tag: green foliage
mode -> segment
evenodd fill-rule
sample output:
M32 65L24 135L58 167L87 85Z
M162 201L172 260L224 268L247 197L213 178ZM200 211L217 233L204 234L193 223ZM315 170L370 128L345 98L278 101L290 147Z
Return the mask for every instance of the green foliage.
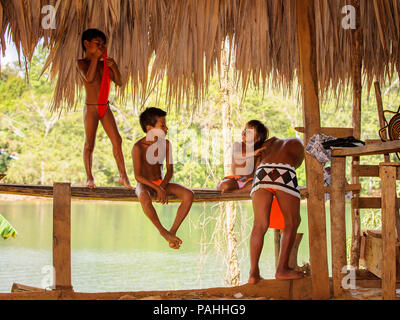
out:
M372 230L381 228L382 224L381 215L381 210L368 210L363 216L362 221L361 221L363 229L365 229Z

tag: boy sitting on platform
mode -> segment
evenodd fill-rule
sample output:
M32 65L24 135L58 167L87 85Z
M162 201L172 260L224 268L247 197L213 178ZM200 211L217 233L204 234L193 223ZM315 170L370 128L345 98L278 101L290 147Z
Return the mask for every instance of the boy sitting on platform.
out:
M260 155L265 148L263 144L268 137L268 130L259 120L252 120L247 123L242 133L242 142L235 142L233 146L231 170L233 175L225 177L217 186L217 189L224 193L232 192L233 193L250 193L255 169L260 161Z
M147 108L140 116L140 124L146 136L135 143L132 151L132 155L135 177L137 181L136 193L138 197L144 212L165 239L173 249L179 249L183 241L176 236L176 234L181 224L187 215L191 208L194 196L192 191L178 184L170 182L173 176L173 171L172 148L171 144L165 137L168 131L166 123L166 112L157 108ZM161 223L152 202L152 196L156 197L156 201L164 204L168 204L168 195L176 195L182 202L178 209L175 220L170 230L165 229ZM167 173L163 177L163 164L165 160Z

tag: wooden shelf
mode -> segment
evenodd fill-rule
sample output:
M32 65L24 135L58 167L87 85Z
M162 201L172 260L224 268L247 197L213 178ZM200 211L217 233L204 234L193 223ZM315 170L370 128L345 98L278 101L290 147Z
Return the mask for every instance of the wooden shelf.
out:
M379 143L366 145L361 147L347 148L332 148L332 157L360 156L372 155L387 154L391 153L400 152L400 139L395 141L383 142Z

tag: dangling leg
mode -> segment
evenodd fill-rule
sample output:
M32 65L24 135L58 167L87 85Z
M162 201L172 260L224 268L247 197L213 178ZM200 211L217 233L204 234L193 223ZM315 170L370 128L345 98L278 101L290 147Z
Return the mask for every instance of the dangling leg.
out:
M169 232L175 236L179 228L189 212L191 208L193 201L194 195L192 191L178 184L173 183L169 183L166 187L166 191L170 194L174 194L182 201L177 211L176 217L172 226ZM181 239L177 249L183 243ZM172 248L176 248L175 246Z

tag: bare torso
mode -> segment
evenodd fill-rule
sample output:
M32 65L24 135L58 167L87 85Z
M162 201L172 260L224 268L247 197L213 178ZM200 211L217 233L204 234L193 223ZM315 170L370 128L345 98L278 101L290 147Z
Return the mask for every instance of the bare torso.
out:
M144 137L135 144L138 149L139 153L140 161L140 175L152 181L163 180L163 164L165 160L166 156L165 152L158 154L164 148L156 148L155 142L150 142L146 141L146 137ZM152 158L153 154L158 160L157 163L153 164L156 161ZM148 155L151 159L148 159Z
M300 139L296 138L288 138L284 140L273 137L265 142L264 145L266 149L262 154L261 163L279 163L291 165L292 167L296 168L300 167L304 159L304 147L303 143Z
M98 103L98 99L100 92L102 77L104 66L104 62L102 61L98 61L98 63L94 80L90 83L86 81L84 77L81 77L83 81L86 91L86 104L91 104L95 105ZM86 74L88 70L90 65L90 61L85 59L80 59L82 60L78 60L78 63L81 73Z

